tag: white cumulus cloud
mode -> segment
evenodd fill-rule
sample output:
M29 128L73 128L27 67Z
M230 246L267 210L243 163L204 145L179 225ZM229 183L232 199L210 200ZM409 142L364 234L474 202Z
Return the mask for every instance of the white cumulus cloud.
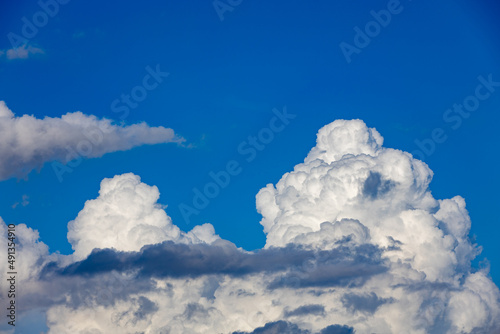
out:
M119 251L139 251L144 245L157 244L168 240L176 242L204 242L211 243L218 239L212 226L208 224L197 226L187 234L182 233L178 227L172 223L171 219L157 202L160 195L158 188L141 182L139 176L129 173L109 179L103 179L98 198L86 202L83 209L74 220L68 224L68 239L73 246L75 259L81 260L88 256L94 248L112 248Z
M86 202L83 209L68 226L68 237L75 251L71 256L51 255L33 230L19 224L20 241L23 245L20 251L32 273L21 278L25 291L21 299L29 300L26 312L32 307L46 311L49 334L82 333L281 333L302 334L355 333L498 333L500 329L500 292L486 271L472 268L470 263L481 251L469 238L471 223L463 197L435 200L428 188L433 174L426 164L401 151L383 147L383 137L360 120L334 122L320 129L316 145L303 162L284 175L276 185L268 184L257 194L257 206L267 238L266 246L261 250L247 252L218 237L210 224L198 226L188 233L180 231L157 202L159 195L158 188L144 184L135 174L123 174L102 181L99 196Z

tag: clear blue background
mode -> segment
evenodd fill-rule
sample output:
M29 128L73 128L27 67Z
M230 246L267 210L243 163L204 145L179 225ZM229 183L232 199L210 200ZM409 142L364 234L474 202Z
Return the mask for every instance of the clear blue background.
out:
M443 127L449 139L424 160L436 174L430 188L436 198L465 197L472 219L472 234L484 250L477 262L485 257L491 262L491 274L496 283L500 283L499 203L498 148L498 126L500 119L500 89L488 99L455 131L442 118L444 111L474 92L478 76L492 74L494 81L500 81L499 6L497 1L402 0L403 9L348 65L339 47L340 42L353 43L355 25L362 27L372 19L369 11L385 9L388 1L264 1L244 0L220 20L211 1L89 1L73 0L59 8L59 12L30 42L46 52L23 60L1 60L0 65L0 97L17 115L28 114L57 117L74 110L121 121L110 109L111 102L141 83L148 65L170 72L170 76L129 114L125 123L145 121L152 126L171 127L196 147L186 148L170 144L146 146L85 161L60 183L49 164L24 180L11 179L0 183L0 216L8 223L24 223L40 231L41 240L50 246L50 250L68 254L72 250L66 238L67 225L83 207L85 200L96 198L101 179L126 172L138 173L145 183L158 186L167 212L181 229L190 230L194 225L211 222L219 235L248 250L263 247L265 239L255 207L255 194L268 183L276 183L283 174L302 161L315 142L315 134L320 127L339 118L361 118L385 137L385 146L412 152L417 148L414 140L428 138L435 127ZM188 223L182 217L177 206L191 201L194 187L202 188L209 180L208 172L221 170L232 158L242 162L243 171L203 210ZM249 164L237 151L238 144L268 125L273 109L285 107L297 117ZM30 19L40 8L35 0L1 4L0 49L10 49L7 32L21 33L23 15ZM29 196L29 205L12 207L24 194Z

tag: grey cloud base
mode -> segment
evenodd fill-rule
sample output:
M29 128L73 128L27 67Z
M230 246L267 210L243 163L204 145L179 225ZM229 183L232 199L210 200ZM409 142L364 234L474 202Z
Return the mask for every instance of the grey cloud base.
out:
M269 323L262 327L256 329L250 333L244 332L235 332L232 334L313 334L307 330L302 330L296 325L288 322L282 321L276 321L278 322ZM350 334L354 333L353 329L352 327L337 325L331 325L321 330L321 331L315 334Z
M228 333L293 333L312 334L351 333L363 334L376 333L500 333L500 292L485 269L472 268L471 262L481 250L469 237L471 222L462 197L436 201L428 188L433 174L427 165L405 152L383 147L383 136L359 120L337 120L319 130L316 144L302 163L297 165L276 184L269 184L257 194L256 203L267 240L264 249L248 252L219 237L211 224L205 224L183 233L158 204L159 192L158 187L146 185L133 173L102 180L98 198L87 201L74 220L68 223L68 238L75 252L67 256L51 253L35 231L22 224L16 227L20 242L19 282L24 288L20 297L21 313L36 309L46 313L49 334L84 333ZM5 235L7 226L1 221L0 232ZM5 264L0 261L0 270L6 271ZM5 238L1 238L0 247L5 247Z
M54 275L63 276L90 276L114 271L123 272L133 272L137 278L194 278L210 275L225 275L237 277L260 273L286 273L270 282L268 289L287 287L315 287L350 286L359 285L373 275L381 273L388 269L381 257L382 251L371 245L364 245L348 247L344 245L325 251L315 251L291 244L282 248L269 248L254 252L244 252L233 244L223 240L218 240L212 244L176 244L170 240L160 244L144 246L140 252L119 252L112 249L99 250L95 249L85 260L73 263L63 268L55 268L56 263L49 263L41 272L41 279L54 279Z

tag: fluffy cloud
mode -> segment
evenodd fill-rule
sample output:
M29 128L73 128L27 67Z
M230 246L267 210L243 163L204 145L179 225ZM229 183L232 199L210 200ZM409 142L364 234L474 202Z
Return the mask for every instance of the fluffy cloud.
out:
M110 152L127 150L140 145L174 142L180 143L184 140L177 136L172 129L161 127L150 127L144 123L135 124L128 126L116 125L110 120L87 115L80 112L68 113L59 118L46 117L41 120L27 114L17 118L2 100L0 103L0 154L3 158L0 164L0 181L12 177L25 177L32 169L41 168L44 163L50 161L57 161L64 163L84 157L89 158L99 157ZM60 166L55 168L65 168Z
M173 240L178 241L180 237L180 231L178 227L172 224L171 220L160 206L156 204L160 194L157 187L151 187L141 182L138 176L131 174L126 174L102 181L98 199L87 201L82 211L78 214L77 218L68 224L68 239L73 246L75 258L82 259L88 256L94 248L112 248L122 251L138 251L143 245L156 244L166 240Z
M374 129L368 128L361 120L334 122L320 129L316 145L305 159L275 185L268 184L257 194L257 206L267 238L266 246L260 250L248 252L217 236L211 224L200 225L186 233L179 230L158 203L158 189L141 182L137 175L126 174L103 180L98 198L85 202L84 208L68 226L68 237L75 251L71 256L51 255L33 230L19 224L19 238L23 246L20 251L32 273L21 278L25 290L20 301L29 300L31 307L45 310L50 334L81 333L290 333L313 334L350 333L497 333L500 329L500 292L485 271L471 268L471 261L481 249L468 238L471 222L462 197L436 201L428 188L433 174L427 165L404 152L383 147L383 137Z

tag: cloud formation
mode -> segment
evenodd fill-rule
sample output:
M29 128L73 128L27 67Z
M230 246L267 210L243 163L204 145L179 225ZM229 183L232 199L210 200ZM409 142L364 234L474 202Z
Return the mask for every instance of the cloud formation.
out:
M257 194L257 203L267 240L264 249L248 252L217 236L212 225L204 224L186 233L177 228L158 203L159 189L141 182L139 177L130 173L103 180L98 197L87 202L76 218L68 224L68 237L75 252L68 256L50 254L34 230L18 224L21 263L25 266L21 284L25 287L20 303L46 311L49 334L82 333L261 333L331 334L336 333L496 333L500 331L500 292L486 271L472 268L471 261L480 253L480 247L472 243L469 237L471 222L462 197L435 200L428 188L433 174L426 164L401 151L383 147L383 137L360 120L345 121L339 120L319 129L316 144L304 161L282 177L276 185L269 184Z
M292 323L280 320L275 322L269 323L262 327L257 328L253 331L251 333L235 332L232 334L279 334L283 333L288 334L311 334L311 331L305 330L300 329L297 325ZM346 326L336 325L332 325L325 328L316 334L350 334L354 333L352 327Z
M7 107L4 101L0 101L0 154L2 158L0 165L0 181L13 177L25 177L31 170L42 167L45 162L56 161L65 164L77 158L95 158L111 152L128 150L134 147L146 144L153 144L173 142L179 143L184 140L175 134L172 129L161 127L150 127L144 123L135 124L127 126L114 124L110 119L100 119L92 115L86 115L80 112L67 113L59 118L49 117L38 119L30 115L25 115L18 117Z

